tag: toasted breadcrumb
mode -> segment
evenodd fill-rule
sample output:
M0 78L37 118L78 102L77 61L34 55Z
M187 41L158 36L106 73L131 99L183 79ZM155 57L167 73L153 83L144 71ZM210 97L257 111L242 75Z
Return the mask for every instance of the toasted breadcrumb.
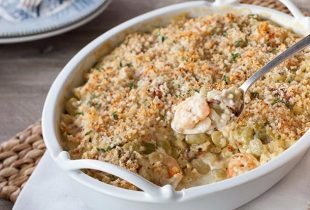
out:
M281 27L257 15L245 15L227 14L206 16L195 18L181 18L165 27L157 28L150 32L129 34L121 44L107 55L86 75L87 79L84 85L73 90L73 99L69 100L60 125L65 146L73 159L86 158L97 159L115 164L137 173L158 185L171 184L178 189L209 183L227 178L227 165L233 155L241 153L252 155L261 165L277 156L297 141L310 128L310 49L305 50L278 66L255 84L245 98L246 104L243 114L222 133L187 136L174 133L170 125L177 104L202 89L210 90L214 89L219 90L241 84L250 76L279 53L298 41L301 37L290 30ZM117 186L130 189L138 189L118 177L92 170L85 170L88 174L104 182Z

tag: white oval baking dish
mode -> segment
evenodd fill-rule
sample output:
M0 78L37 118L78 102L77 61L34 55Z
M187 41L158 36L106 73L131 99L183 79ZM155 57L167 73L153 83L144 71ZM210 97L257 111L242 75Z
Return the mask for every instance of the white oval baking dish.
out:
M84 186L83 191L79 191L80 197L86 201L90 208L115 210L120 209L133 210L140 209L147 210L170 209L187 210L193 208L197 210L207 210L234 209L251 200L264 192L280 180L295 166L310 146L310 130L305 134L297 142L278 157L263 165L249 172L234 178L207 185L194 187L175 192L170 185L159 187L141 180L143 191L134 191L123 189L103 183L83 173L78 169L86 167L70 159L67 153L60 147L60 135L58 126L60 115L63 110L63 102L70 94L72 88L82 84L82 74L90 68L101 57L122 41L126 34L136 31L141 31L150 28L167 24L173 18L181 14L187 13L191 16L199 16L214 13L224 13L234 10L240 13L256 13L264 16L284 27L289 28L304 36L310 33L310 18L304 17L294 4L287 0L281 0L290 10L294 17L288 15L272 9L252 5L240 4L235 0L218 0L213 3L205 1L196 1L177 4L159 9L134 18L108 31L90 43L71 59L55 80L47 96L44 106L42 119L43 135L48 151L54 160L74 179ZM110 165L98 164L94 160L89 168L95 168L103 171ZM139 186L139 182L134 183Z

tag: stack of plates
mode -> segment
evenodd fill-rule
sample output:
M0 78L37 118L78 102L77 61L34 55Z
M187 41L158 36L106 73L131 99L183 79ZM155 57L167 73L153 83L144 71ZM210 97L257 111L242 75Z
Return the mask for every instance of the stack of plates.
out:
M107 6L111 0L0 0L0 43L12 43L28 41L40 39L52 36L69 31L86 23L101 13Z

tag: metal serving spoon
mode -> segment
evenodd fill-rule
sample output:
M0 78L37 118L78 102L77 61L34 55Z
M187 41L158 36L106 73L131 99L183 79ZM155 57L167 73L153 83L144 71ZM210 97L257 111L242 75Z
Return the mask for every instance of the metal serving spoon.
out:
M285 51L283 52L268 63L249 78L238 88L242 91L243 97L242 95L243 100L242 104L240 108L234 115L239 116L242 112L244 108L244 97L247 92L249 89L255 82L272 69L284 61L292 56L306 47L310 44L310 34L304 38L296 43Z

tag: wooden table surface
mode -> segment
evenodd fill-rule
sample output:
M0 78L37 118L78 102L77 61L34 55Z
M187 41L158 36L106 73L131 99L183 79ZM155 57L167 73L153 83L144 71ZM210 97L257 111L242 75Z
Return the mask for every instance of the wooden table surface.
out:
M101 34L111 28L128 19L156 8L186 0L113 0L110 6L98 17L89 23L75 30L56 37L38 41L20 44L0 45L0 142L4 141L23 129L40 118L43 105L45 98L51 84L57 75L64 66L82 47ZM12 204L0 199L0 210L8 210L12 208ZM308 0L298 0L306 2Z

